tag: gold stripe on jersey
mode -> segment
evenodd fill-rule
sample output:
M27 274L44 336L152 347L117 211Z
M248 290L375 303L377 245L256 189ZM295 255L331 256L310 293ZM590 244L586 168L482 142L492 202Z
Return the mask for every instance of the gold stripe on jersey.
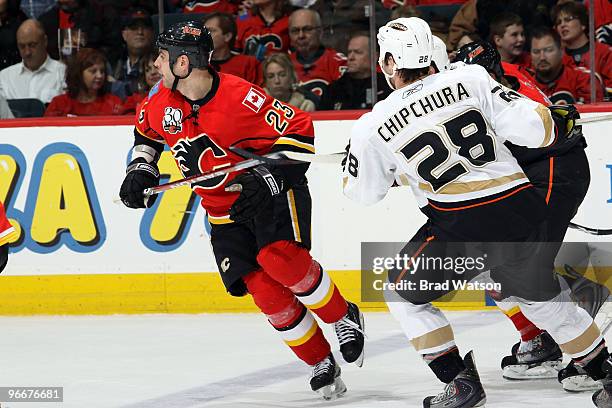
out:
M311 313L307 311L301 321L294 327L288 330L278 331L287 345L294 347L305 343L316 333L318 326L316 321Z
M156 139L150 136L143 132L137 127L135 127L135 129L138 133L139 134L148 139L155 141L155 142L164 144L165 142L162 137L161 141L160 139Z
M216 225L233 223L235 221L232 221L229 217L229 215L223 216L213 216L209 214L208 219L211 224L216 224Z
M11 227L6 230L0 234L0 246L16 240L18 236L18 234L14 227Z
M464 182L453 182L446 185L438 191L434 192L431 186L425 183L419 183L419 189L432 193L439 194L463 194L490 189L491 188L501 186L526 177L526 176L523 172L519 172L506 176L500 177L495 179Z
M520 306L515 306L510 309L511 310L505 311L501 308L500 309L506 316L511 317L520 312L521 311L519 307Z
M294 146L312 153L315 153L315 148L313 144L297 140L297 139L285 136L286 137L281 137L276 140L275 145L287 145Z
M287 193L288 202L293 228L294 234L294 238L296 242L302 242L301 237L299 225L295 200L294 193L291 188Z
M572 355L582 353L584 353L585 350L592 349L600 342L602 337L599 329L595 323L593 322L584 332L574 339L568 342L559 345L562 351L568 354Z
M421 336L414 338L410 340L414 347L416 351L428 349L438 347L447 343L454 341L454 336L453 331L450 325L447 325L429 332Z
M546 107L539 103L535 110L540 117L543 123L544 129L545 135L544 133L544 138L542 144L538 147L545 147L549 145L552 137L553 137L553 125L552 118L550 112Z
M306 306L310 309L316 309L320 308L324 306L328 303L332 296L334 292L335 286L331 280L328 274L323 270L321 270L321 279L317 288L313 292L308 295L304 296L296 295L302 304Z
M399 179L401 183L401 185L408 186L410 185L410 182L408 178L405 174L400 174L399 177Z

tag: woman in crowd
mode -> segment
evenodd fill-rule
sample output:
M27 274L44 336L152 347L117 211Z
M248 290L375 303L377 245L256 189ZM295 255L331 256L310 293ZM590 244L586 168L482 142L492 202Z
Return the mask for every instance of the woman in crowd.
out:
M277 53L266 57L263 63L264 85L265 92L282 102L288 103L304 111L310 112L315 110L315 106L314 102L306 98L304 91L297 87L297 76L293 66L287 54Z
M121 99L110 93L107 78L107 59L103 53L95 49L85 48L79 50L75 57L69 61L66 71L66 78L67 92L53 98L45 112L45 116L77 116L100 115L112 115L121 114L123 109Z

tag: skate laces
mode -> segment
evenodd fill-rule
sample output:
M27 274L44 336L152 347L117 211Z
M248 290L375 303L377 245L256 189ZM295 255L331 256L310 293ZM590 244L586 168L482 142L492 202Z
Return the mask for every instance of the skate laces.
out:
M357 323L353 322L350 318L345 316L339 321L334 323L334 328L336 332L340 345L344 344L351 341L356 340L356 336L355 331L359 332L365 336L364 332Z
M444 400L449 398L453 395L456 394L456 387L453 381L445 386L444 391L436 396L430 401L433 403L438 403Z
M325 373L330 370L333 366L334 365L332 361L329 357L326 357L325 359L320 362L315 364L313 367L313 371L312 376L313 378Z

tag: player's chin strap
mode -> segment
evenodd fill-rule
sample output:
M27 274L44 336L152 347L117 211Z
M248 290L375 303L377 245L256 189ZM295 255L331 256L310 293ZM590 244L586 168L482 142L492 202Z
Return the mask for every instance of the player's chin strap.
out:
M174 65L175 62L176 64L176 59L173 64L170 66L171 72L174 76L174 79L173 84L171 90L172 92L176 91L178 84L180 79L184 79L188 77L191 73L193 69L193 67L191 63L189 64L187 73L185 76L181 77L176 74L173 69Z

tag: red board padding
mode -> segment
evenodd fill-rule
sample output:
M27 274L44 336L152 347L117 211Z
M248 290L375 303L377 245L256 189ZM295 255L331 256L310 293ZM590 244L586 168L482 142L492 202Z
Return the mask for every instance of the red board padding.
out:
M74 117L70 118L62 117L28 118L0 120L0 128L31 127L58 127L81 126L109 126L130 125L134 123L134 115L126 116L106 116ZM345 110L343 111L320 111L312 113L313 120L317 121L328 120L356 120L369 110ZM584 105L577 105L579 111L583 113L604 112L608 112L612 113L612 103L609 102L605 103L600 103Z

